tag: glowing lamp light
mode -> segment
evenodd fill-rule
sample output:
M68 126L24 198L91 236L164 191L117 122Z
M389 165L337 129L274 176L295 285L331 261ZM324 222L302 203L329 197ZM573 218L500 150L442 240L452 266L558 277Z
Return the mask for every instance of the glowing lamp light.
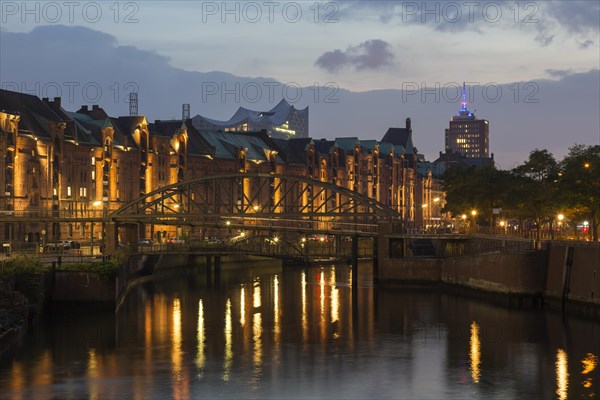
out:
M225 224L226 226L230 226L231 224L231 222L230 221L226 221Z
M98 201L94 201L92 205L94 206L92 207L99 207L102 203L101 201L97 200Z
M506 223L505 221L500 221L500 223L499 223L501 227L503 227L507 224Z
M273 242L277 243L279 240L279 238L278 237L274 237L273 240Z
M471 213L471 214L474 218L477 214L477 211L476 210L472 210Z
M254 207L253 205L253 210L256 211L258 211L259 208L256 204Z
M464 214L460 217L464 220L466 220L467 216L468 215Z
M557 217L559 221L563 221L564 219L564 215L562 214L558 214L558 215Z

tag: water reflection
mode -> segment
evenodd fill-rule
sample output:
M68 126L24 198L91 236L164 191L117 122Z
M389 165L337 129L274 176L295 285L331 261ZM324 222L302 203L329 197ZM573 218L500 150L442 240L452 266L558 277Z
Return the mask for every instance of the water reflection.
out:
M302 338L302 342L306 341L308 336L308 324L307 309L306 286L307 286L306 279L306 272L303 270L301 273L300 281L301 291L301 300L302 314L301 318Z
M189 394L188 389L189 385L187 368L183 369L182 332L182 318L181 303L179 298L175 298L173 301L172 314L172 335L171 333L172 343L171 355L172 363L172 376L173 398L176 400L189 398Z
M471 335L470 338L470 364L471 376L474 383L479 383L480 378L481 348L481 344L479 336L479 325L474 321L473 321L470 328Z
M196 365L200 370L200 377L202 377L206 357L205 354L205 336L204 315L204 311L203 302L201 298L198 303L198 311L197 334L197 350Z
M569 377L568 370L568 359L567 354L564 349L558 348L556 355L556 384L557 388L556 392L559 400L563 400L567 399L568 391L568 381Z
M225 325L224 329L225 345L224 357L223 372L223 381L229 381L230 377L230 370L233 356L232 345L232 323L231 306L231 302L229 297L226 302ZM243 315L243 308L242 313Z
M598 364L600 323L576 318L565 324L561 315L535 310L510 309L426 289L374 290L367 271L359 269L358 284L352 293L350 267L334 267L253 269L246 267L222 271L220 287L208 286L202 274L198 280L188 276L141 285L134 290L119 313L115 330L112 310L107 318L95 316L86 321L78 314L51 321L14 360L0 360L0 399L54 399L241 398L434 398L455 399L478 398L592 398L600 375Z
M88 353L88 363L87 367L89 384L90 400L99 400L98 387L96 380L102 376L101 375L98 369L98 362L95 349L90 349Z
M321 270L319 276L320 297L319 295L320 303L320 313L319 317L320 321L320 339L324 341L326 334L326 327L327 329L325 314L325 275L323 270Z
M598 362L598 357L592 353L587 353L586 357L581 361L583 368L582 375L585 375L584 379L585 378L582 382L582 386L586 389L590 391L589 397L593 397L596 395L593 391L593 378L589 375L596 369Z
M273 305L274 327L274 342L279 344L280 338L280 313L279 306L280 308L279 301L279 282L278 275L273 276Z
M244 327L245 323L245 294L244 285L241 285L240 294L240 317L239 321L241 326Z

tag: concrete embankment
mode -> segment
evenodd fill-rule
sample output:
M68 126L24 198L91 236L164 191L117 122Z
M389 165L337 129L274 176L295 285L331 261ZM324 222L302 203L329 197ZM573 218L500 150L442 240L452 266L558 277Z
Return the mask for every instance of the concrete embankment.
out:
M558 242L551 244L548 250L547 277L544 292L550 302L573 303L600 306L600 243L580 243Z
M468 256L461 256L443 259L413 258L392 259L388 258L380 259L379 280L383 283L420 282L440 282L493 292L512 294L529 294L534 295L541 294L544 288L545 262L545 255L541 253L527 254L514 254L491 253Z
M596 306L600 305L600 243L562 242L548 243L545 250L528 250L510 251L511 247L505 241L478 254L469 254L465 249L482 248L474 243L480 238L463 238L460 247L466 255L451 255L440 253L440 249L457 248L455 239L438 239L439 243L432 244L429 256L415 256L410 252L417 248L410 239L400 239L384 236L380 238L379 253L379 282L384 285L415 283L440 283L498 294L541 297L547 302L558 304L573 303ZM394 240L403 241L398 252L394 250Z

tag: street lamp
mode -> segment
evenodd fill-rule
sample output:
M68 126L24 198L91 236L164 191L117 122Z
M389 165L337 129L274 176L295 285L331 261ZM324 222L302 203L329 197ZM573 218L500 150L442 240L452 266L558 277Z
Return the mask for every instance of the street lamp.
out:
M506 228L507 224L506 221L502 220L499 223L500 227L502 228L503 234L506 234Z
M558 225L559 236L562 229L562 222L564 219L564 215L561 213L560 213L557 215Z
M476 231L476 220L477 212L474 208L471 212L471 214L473 217L473 230Z
M91 241L90 245L91 249L91 255L94 255L94 223L92 220L91 225ZM92 203L92 208L94 208L93 213L93 217L97 217L97 213L95 209L102 207L103 203L102 201L98 200L97 200Z

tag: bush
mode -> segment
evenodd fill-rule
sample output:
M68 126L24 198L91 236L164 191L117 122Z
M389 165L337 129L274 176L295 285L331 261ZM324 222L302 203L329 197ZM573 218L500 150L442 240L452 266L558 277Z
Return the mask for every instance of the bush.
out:
M92 273L96 274L102 278L106 280L113 280L117 275L119 264L115 262L111 261L106 261L102 262L89 262L69 264L64 264L57 269L68 271L76 271Z
M21 273L42 273L48 270L48 266L46 266L37 260L30 258L25 255L21 255L16 257L9 260L5 261L1 270L3 275L8 275L14 273L16 274Z

